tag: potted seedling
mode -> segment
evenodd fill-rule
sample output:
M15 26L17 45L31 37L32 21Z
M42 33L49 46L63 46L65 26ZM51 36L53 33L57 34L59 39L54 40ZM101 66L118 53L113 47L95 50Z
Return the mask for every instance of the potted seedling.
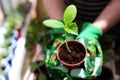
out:
M78 27L76 23L75 24L74 20L76 16L77 12L76 6L72 5L69 5L66 9L63 16L63 20L62 22L58 20L51 20L53 19L45 20L44 19L43 24L48 27L53 28L62 28L65 32L65 42L64 42L58 46L57 51L57 58L61 63L69 68L73 68L78 67L83 63L86 55L86 49L83 44L76 40L68 40L68 34L77 35L78 35Z

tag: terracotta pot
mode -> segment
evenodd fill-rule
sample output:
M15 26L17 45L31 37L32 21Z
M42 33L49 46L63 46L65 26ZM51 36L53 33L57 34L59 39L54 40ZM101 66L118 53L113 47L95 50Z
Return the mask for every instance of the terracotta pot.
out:
M84 61L86 56L87 50L85 46L80 42L76 40L70 40L68 41L67 42L70 49L71 49L71 53L68 53L71 54L74 50L78 49L76 50L80 50L81 51L80 55L83 55L81 60L79 62L73 63L68 63L62 60L60 56L62 53L60 53L65 51L61 51L66 48L66 43L66 42L65 42L59 45L57 51L57 59L65 66L69 68L74 68L82 66L81 65ZM71 46L74 46L73 45L77 47L73 47L77 49L72 49L71 48ZM64 55L68 55L69 54L67 53ZM68 49L66 49L66 50L67 50ZM73 51L72 52L72 50L73 50ZM64 56L63 55L63 57L64 57ZM73 61L74 61L74 60L73 59Z

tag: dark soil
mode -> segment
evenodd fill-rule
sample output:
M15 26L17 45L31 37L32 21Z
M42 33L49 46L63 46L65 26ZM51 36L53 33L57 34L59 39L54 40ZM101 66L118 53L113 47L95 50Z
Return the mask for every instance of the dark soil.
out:
M83 60L85 56L85 50L81 45L76 43L72 44L73 43L68 43L69 47L71 51L71 53L69 53L66 47L66 45L63 45L61 50L60 51L60 59L65 62L69 64L74 64L79 62Z

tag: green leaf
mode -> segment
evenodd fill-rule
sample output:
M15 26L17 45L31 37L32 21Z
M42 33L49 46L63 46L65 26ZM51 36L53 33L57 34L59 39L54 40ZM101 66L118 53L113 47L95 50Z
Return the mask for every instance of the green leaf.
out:
M76 6L72 5L71 5L67 7L64 13L64 20L65 24L71 23L75 18L77 13L77 10Z
M64 25L61 21L55 20L47 20L43 21L43 24L48 27L53 28L63 28L64 26Z
M85 61L85 65L86 71L90 72L89 73L93 72L94 66L94 62L93 64L94 60L94 57L88 53L87 54Z
M78 27L76 23L70 23L64 27L64 30L69 33L76 35L78 35Z
M99 76L101 74L102 70L102 59L98 57L95 58L95 62L94 73L93 71L92 76Z
M67 68L64 66L57 66L56 69L61 71L65 73L68 73L68 68Z
M86 72L83 68L75 68L77 69L72 69L70 73L73 77L83 78L86 79L84 78L89 78L90 76L90 74Z
M59 37L60 38L56 38L55 40L62 43L63 42L65 41L63 38Z

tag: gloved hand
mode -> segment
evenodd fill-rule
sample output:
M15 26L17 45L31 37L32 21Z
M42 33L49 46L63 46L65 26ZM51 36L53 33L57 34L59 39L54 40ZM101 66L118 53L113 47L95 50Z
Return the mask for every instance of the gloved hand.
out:
M102 36L103 33L102 32L99 28L95 27L92 23L87 23L87 22L83 24L81 31L77 38L80 39L78 38L82 38L91 39L98 40L98 38Z
M81 78L85 79L95 77L100 75L102 68L103 58L102 51L100 45L98 41L98 38L102 35L102 31L95 27L90 23L85 23L83 26L81 33L78 35L76 39L83 43L86 47L88 50L88 55L87 53L86 58L84 64L85 68L84 69L82 68L75 68L69 71L69 69L61 64L56 58L56 52L57 48L60 43L64 42L65 38L64 33L64 31L60 29L56 29L54 30L52 36L51 34L50 44L48 44L48 46L46 50L46 59L45 57L46 67L48 72L51 76L51 77L55 78L52 80L72 80L74 76L76 78ZM72 39L74 39L74 36L70 35L69 37Z
M103 36L102 35L102 31L93 25L94 24L88 23L84 23L82 27L82 29L80 33L77 37L76 39L83 43L87 49L88 52L86 56L85 63L84 62L85 69L75 69L71 70L71 75L75 76L76 77L86 78L90 78L94 77L99 76L102 70L103 57L101 47L98 41L99 37ZM75 75L74 75L75 71L77 71Z

